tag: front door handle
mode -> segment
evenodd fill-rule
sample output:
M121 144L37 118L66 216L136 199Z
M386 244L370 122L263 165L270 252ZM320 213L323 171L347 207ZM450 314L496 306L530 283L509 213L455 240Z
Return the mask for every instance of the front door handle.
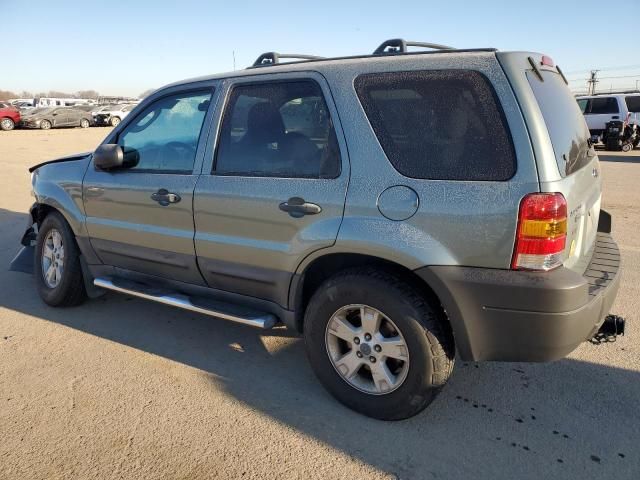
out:
M611 118L615 120L619 119L619 116L615 115L611 117Z
M289 215L295 218L299 218L305 215L314 215L319 213L323 210L319 205L307 202L302 198L298 197L291 197L285 202L279 203L279 209L285 212L289 213Z
M163 206L167 206L173 203L178 203L181 199L180 195L170 192L165 189L161 189L151 195L151 199L157 202Z

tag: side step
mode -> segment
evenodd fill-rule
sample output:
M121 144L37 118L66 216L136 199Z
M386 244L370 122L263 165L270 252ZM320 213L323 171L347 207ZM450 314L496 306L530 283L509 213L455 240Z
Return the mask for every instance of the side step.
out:
M94 285L106 289L153 301L225 320L265 329L271 329L278 321L277 317L269 313L257 312L233 304L197 297L191 297L180 293L153 287L143 284L122 279L104 278L94 278Z

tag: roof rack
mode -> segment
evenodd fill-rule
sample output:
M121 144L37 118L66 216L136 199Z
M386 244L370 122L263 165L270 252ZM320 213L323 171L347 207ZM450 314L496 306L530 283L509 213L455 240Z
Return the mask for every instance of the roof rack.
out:
M433 43L419 42L407 41L403 39L392 39L384 41L372 54L376 55L404 53L408 51L407 47L415 47L428 48L436 50L456 50L452 47Z
M325 57L311 55L297 54L283 54L276 52L267 52L260 55L253 64L252 67L269 66L279 64L281 59L288 59L311 60L317 60L325 58Z

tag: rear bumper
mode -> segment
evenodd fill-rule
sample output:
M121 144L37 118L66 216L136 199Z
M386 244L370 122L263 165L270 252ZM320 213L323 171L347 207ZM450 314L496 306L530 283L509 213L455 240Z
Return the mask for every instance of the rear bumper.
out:
M620 255L616 244L608 232L599 232L592 260L583 275L562 267L550 272L531 272L461 267L436 266L419 269L416 273L432 286L438 295L451 321L459 354L463 360L486 361L549 361L563 358L584 341L592 337L601 325L615 299L620 281Z

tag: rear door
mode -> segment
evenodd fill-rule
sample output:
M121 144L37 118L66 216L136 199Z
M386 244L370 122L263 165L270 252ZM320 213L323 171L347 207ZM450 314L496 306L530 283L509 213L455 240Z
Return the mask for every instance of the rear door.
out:
M539 171L545 170L544 162L555 163L560 177L556 180L549 178L541 178L541 190L549 192L561 192L567 200L568 213L567 236L564 265L580 273L584 271L590 260L596 237L601 201L602 182L598 158L589 141L590 135L579 107L559 73L546 69L540 69L543 81L533 72L526 72L527 78L541 111L553 149L555 158L538 157ZM597 111L602 111L606 105L616 101L615 97L592 98L599 106Z
M334 244L342 218L349 175L349 168L344 141L327 85L318 73L271 75L228 81L225 87L226 100L215 148L212 142L208 150L209 163L205 162L203 173L197 184L194 203L196 232L195 243L199 266L209 286L214 288L268 300L286 306L290 280L299 263L311 252Z
M590 130L604 130L607 122L614 120L620 120L620 112L617 97L599 96L591 98L585 111L585 119Z
M202 278L197 268L194 249L193 194L200 169L204 145L201 135L210 105L213 89L209 86L187 91L180 91L160 97L138 113L124 128L107 141L121 145L130 158L138 157L137 163L130 168L113 171L100 171L90 166L83 181L83 197L88 231L91 243L98 256L105 264L194 284L203 284Z

